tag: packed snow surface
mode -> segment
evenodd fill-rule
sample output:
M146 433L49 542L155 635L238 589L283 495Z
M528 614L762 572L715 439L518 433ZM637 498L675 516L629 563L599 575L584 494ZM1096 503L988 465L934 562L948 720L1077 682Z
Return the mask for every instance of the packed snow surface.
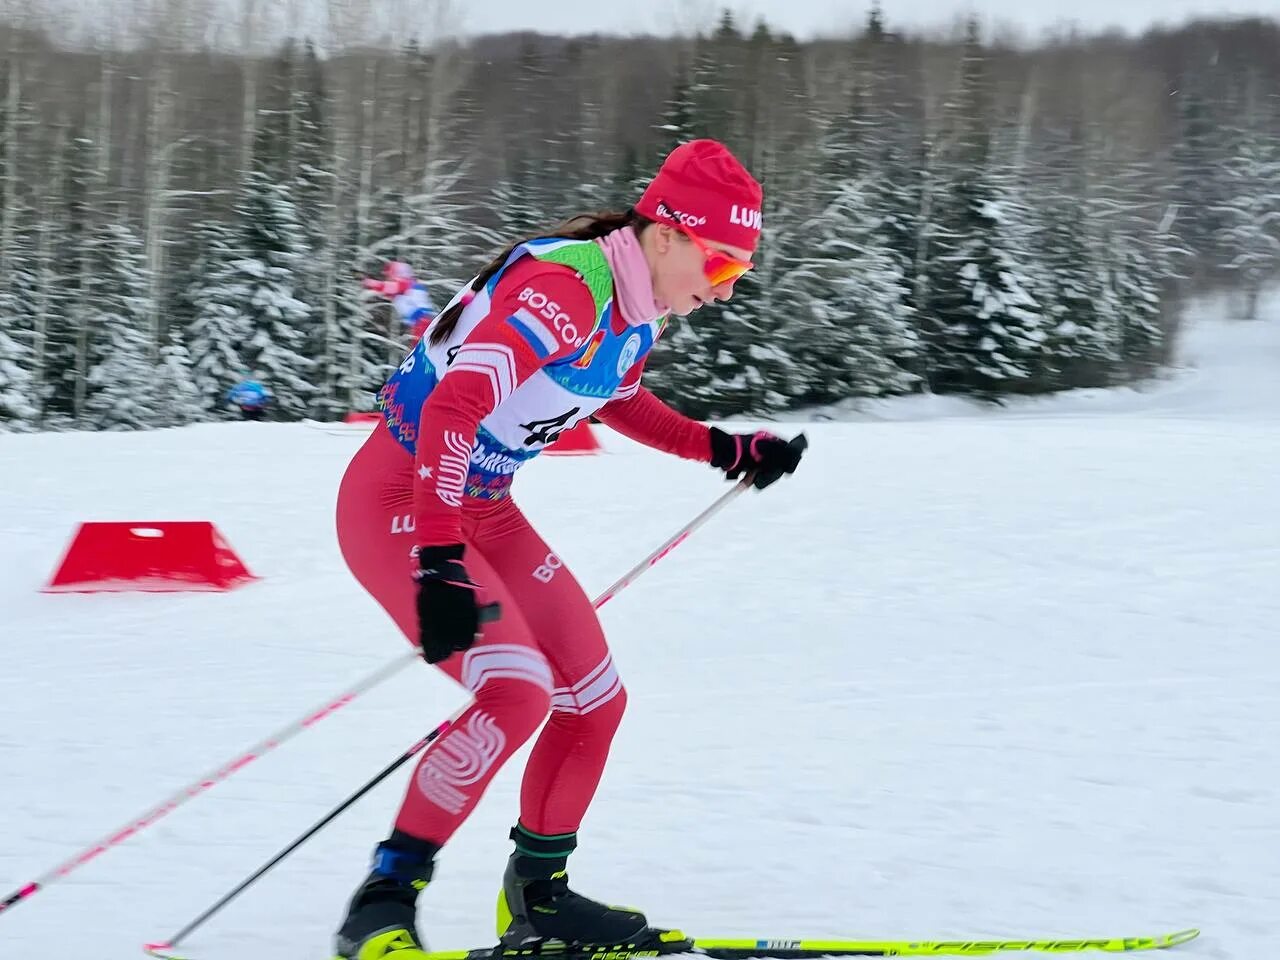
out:
M993 409L925 398L877 404L837 421L780 426L808 432L812 446L796 477L738 500L601 612L631 703L570 869L576 888L703 936L912 938L1145 935L1199 925L1205 933L1179 956L1273 960L1280 928L1280 302L1267 322L1226 323L1205 305L1185 332L1180 369L1145 389L1080 393ZM364 434L333 426L232 423L146 433L0 435L0 897L24 884L404 651L404 640L343 567L331 521L337 482ZM173 933L460 705L464 694L428 667L415 665L127 841L0 916L0 956L117 960ZM541 459L521 473L516 497L593 596L725 489L714 473L602 433L605 456ZM330 938L375 842L385 835L409 775L406 767L194 935L185 946L200 960L328 959ZM211 519L262 581L227 594L41 595L77 521ZM520 753L446 851L419 913L423 933L437 949L492 943L493 905L516 812Z

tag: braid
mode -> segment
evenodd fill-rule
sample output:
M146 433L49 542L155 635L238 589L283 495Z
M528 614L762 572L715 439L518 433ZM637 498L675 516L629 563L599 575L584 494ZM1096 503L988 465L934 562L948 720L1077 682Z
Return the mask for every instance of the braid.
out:
M652 222L631 208L623 212L604 212L578 214L565 221L548 233L539 233L511 243L492 259L472 282L463 298L448 308L432 323L429 338L430 344L437 345L445 341L453 332L464 308L503 266L513 251L521 244L533 239L563 239L584 241L597 239L624 227L633 226L639 233Z

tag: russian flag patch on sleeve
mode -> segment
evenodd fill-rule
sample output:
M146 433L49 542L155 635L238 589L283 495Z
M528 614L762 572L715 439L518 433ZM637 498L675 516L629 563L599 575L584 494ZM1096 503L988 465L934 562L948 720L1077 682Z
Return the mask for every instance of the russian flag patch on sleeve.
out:
M525 308L520 308L507 318L507 322L518 332L534 351L539 359L544 359L557 350L560 344L559 338L553 329L543 320Z

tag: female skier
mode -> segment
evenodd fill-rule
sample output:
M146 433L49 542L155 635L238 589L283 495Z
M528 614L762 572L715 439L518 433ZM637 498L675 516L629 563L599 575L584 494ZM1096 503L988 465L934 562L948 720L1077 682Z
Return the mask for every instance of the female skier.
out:
M472 811L497 770L549 717L531 753L522 783L519 816L497 906L502 945L665 943L640 912L603 905L568 889L566 866L627 700L591 601L509 496L513 473L565 430L593 415L628 437L674 455L709 463L732 479L754 472L761 478L795 472L801 451L769 433L734 435L679 415L640 385L644 361L671 313L684 316L707 304L730 299L734 282L749 270L761 227L761 187L721 143L697 139L673 150L634 207L622 214L578 215L555 233L510 245L447 305L379 393L385 421L353 458L341 483L336 516L341 550L354 575L431 662L475 694L472 704L423 755L389 837L375 849L371 872L354 896L335 942L341 960L423 960L423 948L415 928L416 898L432 877L435 856ZM481 627L493 602L501 617Z

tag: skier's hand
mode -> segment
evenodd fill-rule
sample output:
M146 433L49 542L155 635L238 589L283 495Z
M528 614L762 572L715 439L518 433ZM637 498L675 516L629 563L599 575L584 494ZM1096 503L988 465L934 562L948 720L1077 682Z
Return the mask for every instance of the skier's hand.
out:
M481 623L499 618L498 604L478 605L476 596L478 585L471 580L462 561L466 547L458 545L421 547L419 554L419 570L414 573L418 584L419 642L427 662L437 664L456 652L468 649L481 637Z
M802 433L789 442L771 433L762 431L751 434L731 434L712 426L711 433L712 466L725 472L728 479L735 480L746 474L754 474L753 485L758 489L764 489L785 474L794 473L807 446L807 440Z
M398 261L392 261L385 266L383 279L364 278L362 282L365 288L389 298L393 298L404 294L413 287L416 282L412 269L409 265Z
M370 278L364 278L362 282L364 287L385 297L392 298L401 295L413 286L413 281L403 279L381 280Z

